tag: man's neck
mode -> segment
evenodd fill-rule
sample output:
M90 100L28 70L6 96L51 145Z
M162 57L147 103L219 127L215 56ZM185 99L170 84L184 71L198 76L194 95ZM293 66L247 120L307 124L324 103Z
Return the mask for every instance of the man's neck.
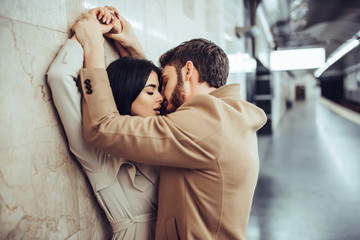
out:
M208 87L210 86L206 83L201 83L199 84L192 89L192 94L191 94L192 96L190 97L193 97L197 95L204 94L208 94L213 91L217 89L214 87Z

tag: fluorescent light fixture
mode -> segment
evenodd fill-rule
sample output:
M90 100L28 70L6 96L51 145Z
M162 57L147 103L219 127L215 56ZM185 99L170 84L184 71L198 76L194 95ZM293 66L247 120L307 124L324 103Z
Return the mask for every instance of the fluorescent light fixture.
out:
M310 48L308 49L302 49L284 50L272 51L270 54L270 69L273 71L295 70L306 69L312 69L317 68L322 65L325 61L325 48Z
M317 78L321 76L326 69L327 69L345 55L352 50L358 46L359 44L360 43L358 38L357 37L353 37L345 42L329 56L326 62L314 72L314 76Z
M255 59L253 58L248 54L239 52L239 53L232 54L228 54L230 69L230 73L240 73L251 72L255 72L257 64Z

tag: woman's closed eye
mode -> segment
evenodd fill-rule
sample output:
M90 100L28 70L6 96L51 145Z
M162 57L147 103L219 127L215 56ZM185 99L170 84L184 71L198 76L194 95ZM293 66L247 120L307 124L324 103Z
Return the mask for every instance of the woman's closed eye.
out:
M154 95L154 93L156 89L158 86L154 84L149 84L145 86L144 89L148 95Z

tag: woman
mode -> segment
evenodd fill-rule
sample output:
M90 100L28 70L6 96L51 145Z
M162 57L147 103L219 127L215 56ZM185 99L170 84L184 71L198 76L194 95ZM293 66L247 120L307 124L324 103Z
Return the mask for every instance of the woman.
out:
M158 168L140 164L106 154L90 147L84 141L81 122L81 96L76 86L75 80L83 63L83 49L74 36L65 43L52 63L48 72L48 84L51 89L54 103L63 124L71 152L75 155L82 166L91 184L97 199L104 211L113 229L113 239L154 239L157 208L158 174ZM110 64L107 69L116 104L120 114L135 115L143 117L158 115L163 98L159 92L161 71L149 61L127 57L124 57ZM90 85L87 91L92 91Z

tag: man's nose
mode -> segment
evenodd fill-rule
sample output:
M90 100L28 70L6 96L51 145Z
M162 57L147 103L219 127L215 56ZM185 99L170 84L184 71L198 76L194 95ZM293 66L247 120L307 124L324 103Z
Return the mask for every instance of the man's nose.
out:
M164 98L165 96L165 89L164 85L161 89L161 94Z

